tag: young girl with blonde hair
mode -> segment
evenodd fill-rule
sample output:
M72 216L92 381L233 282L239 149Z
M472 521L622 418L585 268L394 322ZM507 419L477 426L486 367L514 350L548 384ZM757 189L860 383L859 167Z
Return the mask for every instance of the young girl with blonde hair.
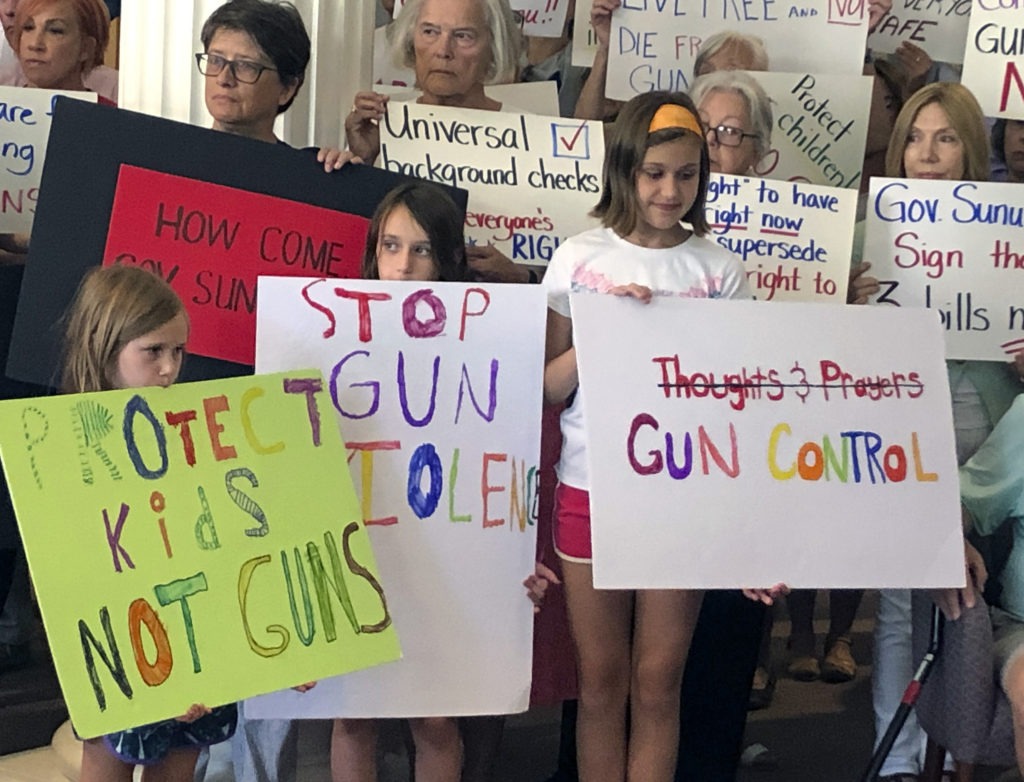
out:
M83 280L70 309L66 322L61 390L68 394L156 386L167 387L174 383L180 373L189 332L189 320L178 295L160 278L140 268L116 265L91 270ZM234 732L236 709L234 704L212 709L194 703L182 717L133 728L84 741L80 782L131 782L136 764L143 766L143 782L191 782L200 748L226 740Z

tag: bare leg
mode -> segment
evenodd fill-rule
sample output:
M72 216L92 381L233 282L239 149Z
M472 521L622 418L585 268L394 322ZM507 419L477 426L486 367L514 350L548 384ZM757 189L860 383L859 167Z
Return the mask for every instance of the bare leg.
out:
M104 744L102 738L84 740L82 747L82 761L79 782L131 782L133 773L133 766L120 760L109 751Z
M626 711L630 682L630 642L633 608L633 591L594 590L590 564L563 561L563 574L570 624L578 660L580 690L577 729L577 749L579 777L582 782L622 782L626 774Z
M196 764L199 754L199 748L180 748L170 751L166 757L158 763L151 766L144 767L142 774L142 782L192 782Z
M627 779L637 782L668 782L674 778L676 764L679 732L680 694L685 663L704 593L697 591L644 590L636 593L630 693L630 730L628 753Z
M376 782L377 776L376 756L377 738L377 721L372 719L334 719L331 741L331 774L332 782Z
M415 746L415 782L459 782L462 763L462 748L457 719L448 717L410 718L409 723Z
M458 720L464 748L464 759L461 777L461 782L490 782L493 778L495 765L500 747L505 721L505 716L491 716L465 717Z

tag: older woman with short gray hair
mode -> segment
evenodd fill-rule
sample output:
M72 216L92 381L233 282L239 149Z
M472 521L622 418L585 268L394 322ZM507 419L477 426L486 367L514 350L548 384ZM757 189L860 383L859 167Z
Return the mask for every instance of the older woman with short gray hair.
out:
M396 64L414 68L417 88L422 91L417 103L486 110L501 110L501 104L484 94L485 84L513 82L524 44L517 17L506 0L408 0L395 22L392 37L392 55ZM346 137L350 151L368 163L376 159L380 145L378 122L383 118L388 99L386 95L370 91L356 93L353 108L345 122Z
M769 151L773 124L773 115L770 100L760 83L750 74L740 71L723 70L710 73L697 79L690 92L706 127L711 171L724 174L741 175L750 173L757 162Z

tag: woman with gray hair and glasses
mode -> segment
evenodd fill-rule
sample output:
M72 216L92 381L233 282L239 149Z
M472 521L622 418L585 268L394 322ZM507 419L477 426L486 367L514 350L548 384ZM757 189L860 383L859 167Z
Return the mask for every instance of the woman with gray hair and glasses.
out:
M721 70L700 77L694 84L691 94L706 130L712 172L734 175L744 175L752 172L754 165L769 151L773 119L771 101L760 84L750 75L741 71Z
M205 78L205 102L215 130L273 143L280 143L273 128L277 117L289 109L303 84L311 53L311 42L300 14L293 4L276 0L231 0L215 10L205 22L201 32L202 51L195 55L198 70ZM352 159L349 153L330 148L320 148L317 158L327 171L339 169Z

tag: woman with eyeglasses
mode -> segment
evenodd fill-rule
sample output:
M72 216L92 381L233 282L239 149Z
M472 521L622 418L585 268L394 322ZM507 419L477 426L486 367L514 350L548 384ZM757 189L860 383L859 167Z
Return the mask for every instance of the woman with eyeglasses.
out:
M268 2L264 0L233 0L218 8L206 21L200 33L204 51L196 55L199 71L205 75L205 102L213 121L213 129L274 143L279 142L273 130L276 117L290 107L303 83L311 49L310 40L298 11L289 3Z
M284 143L277 139L274 128L276 118L291 106L303 83L311 51L311 43L299 12L291 3L268 0L231 0L215 11L205 22L201 32L204 51L195 55L199 70L205 77L205 104L213 119L213 129L273 143ZM354 158L348 152L326 147L318 151L317 159L327 171L338 170Z

